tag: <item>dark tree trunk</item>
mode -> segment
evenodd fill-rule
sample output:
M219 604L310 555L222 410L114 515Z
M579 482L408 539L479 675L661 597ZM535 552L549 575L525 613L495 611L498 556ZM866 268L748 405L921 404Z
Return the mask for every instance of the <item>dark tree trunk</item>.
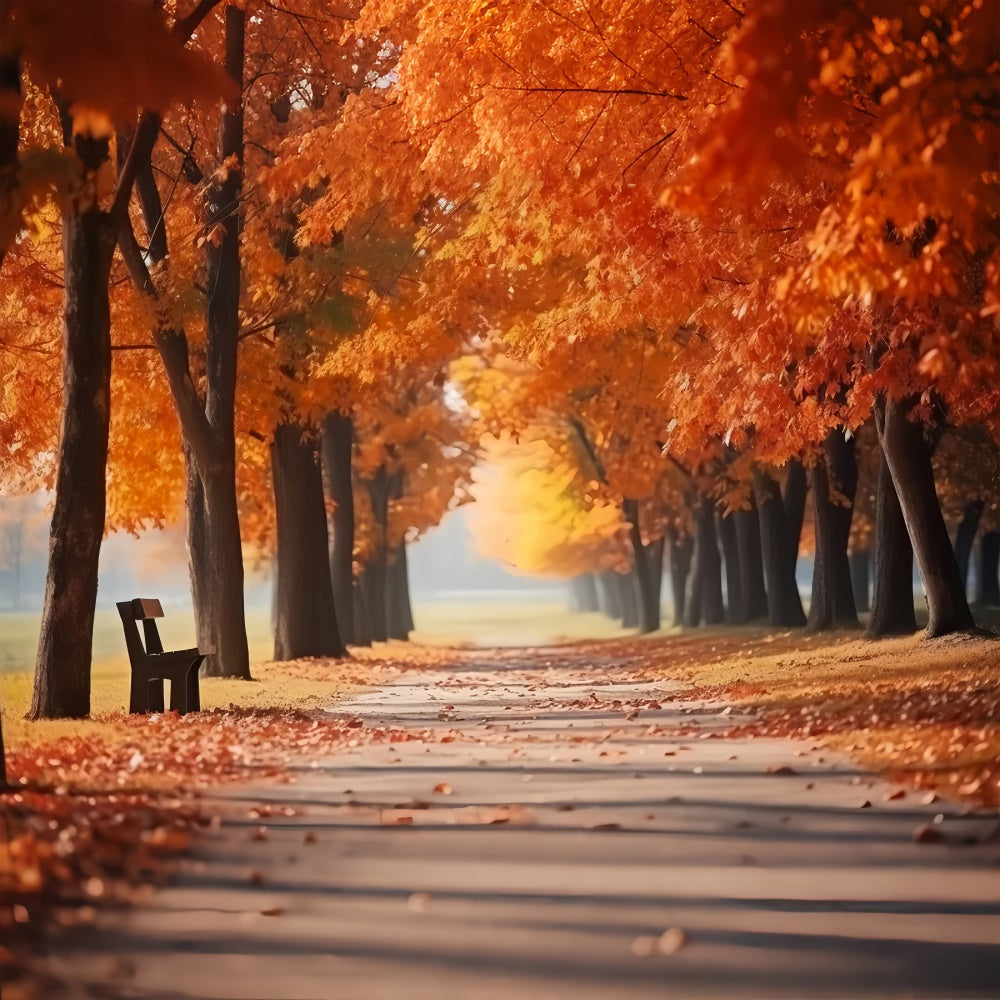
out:
M240 213L242 169L234 169L208 189L206 225L220 236L206 241L207 286L210 290L207 312L206 378L205 416L211 433L211 458L198 464L205 496L205 523L209 552L209 579L194 585L193 590L212 596L215 655L205 658L204 673L215 676L250 678L243 594L244 576L235 484L235 431L234 424L237 357L240 323ZM241 8L228 6L225 13L225 64L227 73L242 90L243 78L245 15ZM234 102L221 116L218 146L219 163L232 156L243 164L243 125L242 102ZM207 630L199 623L199 636ZM197 559L194 565L203 566L205 561ZM196 604L196 616L204 610Z
M365 600L371 637L373 641L386 641L389 636L387 613L387 571L388 557L387 544L390 477L383 464L371 479L363 481L370 495L373 521L373 548L366 570Z
M978 499L967 502L963 509L963 516L957 527L954 543L954 551L960 577L964 587L968 588L968 579L970 559L981 516L984 506L984 500Z
M991 531L983 534L980 540L978 549L976 603L982 605L991 607L1000 606L1000 531Z
M387 632L390 638L406 640L413 628L413 622L409 591L405 536L391 553L387 547L386 595ZM389 478L389 489L385 528L388 547L390 520L392 504L403 499L405 487L405 475L403 469L398 469Z
M925 440L922 423L908 420L906 403L885 399L877 419L880 440L895 488L922 579L928 605L929 618L927 636L937 636L973 629L974 623L935 489L930 448Z
M745 603L742 590L742 575L735 519L732 514L725 517L720 512L716 512L716 530L721 543L725 565L726 589L726 609L725 620L730 624L743 624L748 620L744 615L744 607Z
M796 569L808 487L807 474L800 460L794 459L788 463L786 479L782 501L785 513L787 558L790 562L793 577Z
M874 573L872 608L867 634L871 638L916 632L916 626L912 581L913 569L913 551L893 482L884 454L880 454L876 495Z
M619 591L622 609L622 627L627 629L638 628L640 624L639 611L639 603L637 599L638 586L635 577L634 569L624 574L616 574L616 584Z
M859 627L853 593L847 549L857 483L857 469L854 438L847 439L841 430L835 429L829 432L824 442L824 454L812 469L812 485L816 547L808 625L811 630L820 631L840 627Z
M189 448L185 446L184 450L186 483L185 522L189 575L198 646L202 649L214 647L217 630L216 613L218 609L211 583L210 540L208 530L204 488L193 456Z
M653 583L652 588L652 598L655 605L656 615L656 629L661 628L662 606L662 588L664 555L666 540L665 535L661 535L658 539L646 546L647 561L649 565Z
M775 627L785 628L805 626L806 622L795 577L795 565L789 556L792 547L789 538L788 518L778 483L764 471L757 469L754 473L754 484L760 524L762 557L766 582L769 624Z
M415 627L412 609L411 590L409 579L407 546L405 540L400 545L398 558L397 583L399 590L399 603L401 610L403 626L407 634L413 631Z
M715 502L711 499L703 496L694 511L695 529L695 540L694 555L695 571L692 577L692 586L687 602L685 624L693 626L698 624L713 625L724 622L724 609L721 576L721 561L715 524Z
M571 580L571 593L573 604L573 610L580 612L594 612L599 609L596 583L593 574L584 572Z
M354 644L360 646L370 647L372 643L372 638L366 599L366 595L368 588L366 582L366 570L362 569L360 576L354 580L352 588L352 605L355 637Z
M639 602L637 625L642 633L646 633L658 630L660 626L659 573L654 573L649 549L655 549L655 545L648 548L643 544L640 530L638 500L626 498L623 502L623 512L629 525L629 531L633 552L633 573L638 590ZM662 561L662 545L658 550Z
M343 641L348 644L355 643L353 584L354 508L352 474L353 423L350 417L339 413L329 413L324 421L323 436L323 458L330 495L335 505L332 517L332 535L330 553L330 567L337 620Z
M677 530L671 526L668 530L668 554L672 592L674 605L673 622L675 626L683 626L685 619L686 588L688 575L691 565L694 543L692 536L688 535L681 536Z
M617 579L618 574L611 571L604 571L597 578L600 609L604 614L613 619L622 619L624 611L622 606L621 595Z
M92 641L97 594L98 559L104 528L106 504L105 472L109 439L111 354L108 288L117 227L112 215L98 207L96 198L81 212L70 211L63 220L64 302L63 391L59 453L45 593L30 719L82 717L89 715ZM76 150L88 172L95 172L108 159L108 142L76 137Z
M400 544L387 568L387 613L389 638L407 640L414 627L410 599L407 564L406 546L405 541Z
M735 526L739 556L742 606L740 618L744 623L766 618L768 614L768 605L765 585L761 544L760 522L756 502L751 499L750 509L736 511L733 515Z
M858 549L849 554L850 575L855 605L858 612L868 612L870 608L870 592L871 554L868 549Z
M329 567L327 524L321 471L317 459L317 440L311 435L303 436L303 428L288 423L277 426L271 447L272 477L275 499L277 538L275 594L276 608L274 660L288 660L303 657L339 657L345 654L337 626Z

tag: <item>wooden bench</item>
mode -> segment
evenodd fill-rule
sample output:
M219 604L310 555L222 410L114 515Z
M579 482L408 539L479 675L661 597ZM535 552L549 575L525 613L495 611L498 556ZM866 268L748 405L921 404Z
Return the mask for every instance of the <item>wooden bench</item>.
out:
M123 623L126 644L131 666L130 714L164 711L164 680L170 680L170 709L182 713L200 710L199 669L202 662L214 649L200 650L196 648L164 652L155 619L165 616L158 599L137 599L116 604ZM140 620L143 625L145 646L140 636L137 624Z

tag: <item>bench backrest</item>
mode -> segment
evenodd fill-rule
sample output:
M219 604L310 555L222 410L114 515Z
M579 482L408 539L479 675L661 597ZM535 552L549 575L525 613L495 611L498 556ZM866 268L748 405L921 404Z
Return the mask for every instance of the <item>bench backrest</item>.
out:
M159 600L138 598L124 602L118 602L116 605L123 623L127 649L131 662L141 661L149 654L163 653L163 649L154 618L165 616ZM142 620L145 643L145 649L140 638L136 622Z

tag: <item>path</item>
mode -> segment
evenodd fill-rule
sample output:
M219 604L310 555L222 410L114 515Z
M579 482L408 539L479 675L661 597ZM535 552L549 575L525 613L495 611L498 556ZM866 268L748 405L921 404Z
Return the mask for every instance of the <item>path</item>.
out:
M483 655L443 674L404 674L395 685L362 694L351 707L368 723L434 731L458 739L357 747L327 762L304 762L295 783L226 793L229 819L169 888L126 915L105 917L102 932L53 959L54 972L99 983L91 995L111 997L325 1000L625 1000L655 998L995 996L1000 975L997 848L994 818L963 816L945 807L914 805L916 796L886 802L891 787L803 744L710 738L733 721L719 707L670 702L669 685L635 684L615 659L594 665L595 684L552 650ZM915 844L912 833L941 810L944 843ZM254 817L262 804L294 807L295 816ZM663 950L655 952L656 938L670 927ZM767 773L782 764L794 774Z

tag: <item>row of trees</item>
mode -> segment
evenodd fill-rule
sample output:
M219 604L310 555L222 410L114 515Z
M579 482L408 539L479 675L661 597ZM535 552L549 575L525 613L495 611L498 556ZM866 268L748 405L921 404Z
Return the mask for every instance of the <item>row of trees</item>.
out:
M241 542L277 548L277 655L340 654L344 640L401 632L407 623L398 580L404 540L436 521L463 490L484 435L541 435L580 479L585 505L618 511L638 583L642 626L655 627L662 548L677 574L690 538L695 551L684 616L693 623L719 618L719 546L739 572L727 572L733 619L767 613L774 625L802 624L792 559L810 484L817 565L809 617L820 628L852 618L848 561L860 429L869 427L866 461L879 470L873 516L876 616L908 586L913 547L936 636L973 625L936 489L931 456L949 440L971 441L977 460L948 482L963 503L996 510L998 472L980 457L997 442L1000 402L995 0L889 0L873 5L814 0L585 1L347 0L334 12L319 0L75 3L3 1L1 139L5 407L0 424L6 484L56 489L48 583L32 715L86 715L98 545L103 532L185 516L199 642L217 647L210 671L248 677ZM96 31L103 37L100 63L78 40ZM328 505L333 508L332 573L325 568Z

